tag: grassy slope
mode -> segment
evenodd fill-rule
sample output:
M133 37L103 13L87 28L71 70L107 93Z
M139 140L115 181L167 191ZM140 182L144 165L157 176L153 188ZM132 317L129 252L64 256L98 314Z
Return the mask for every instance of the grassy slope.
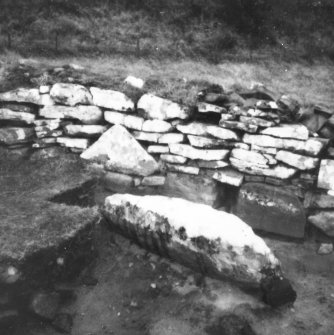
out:
M275 61L271 59L249 62L225 62L215 65L204 61L198 62L189 60L177 61L159 61L152 59L137 59L120 57L104 58L64 58L55 60L42 58L34 59L52 66L60 66L66 64L73 63L81 65L98 76L104 76L104 86L115 89L124 90L122 82L128 74L136 76L147 80L146 89L167 98L190 105L194 103L199 90L206 88L210 84L218 84L229 90L233 85L248 87L255 82L260 82L269 88L281 93L290 94L299 100L304 106L322 103L334 109L334 95L333 91L334 81L334 64L325 62L311 64L300 62L296 63ZM12 66L20 59L18 55L11 53L0 57L0 80L8 67ZM1 60L3 64L1 69Z

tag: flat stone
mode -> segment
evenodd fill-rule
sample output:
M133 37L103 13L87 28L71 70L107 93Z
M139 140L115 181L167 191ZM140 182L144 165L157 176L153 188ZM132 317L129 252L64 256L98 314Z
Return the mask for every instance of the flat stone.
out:
M165 145L150 145L147 150L148 153L155 154L165 154L169 153L169 146Z
M158 143L159 139L159 138L161 135L161 133L152 133L139 131L136 131L132 132L132 134L135 139L139 141L143 141L147 142Z
M73 107L63 106L47 106L40 109L39 114L42 117L49 119L67 119L78 120L84 124L96 124L100 123L103 119L103 113L98 107L94 106L77 106Z
M291 139L287 139L277 138L271 136L265 135L255 135L246 133L243 137L243 142L251 145L255 145L265 147L269 147L288 150L295 152L312 156L318 156L322 149L327 145L328 141L323 139L315 138L310 138L305 141Z
M233 129L240 130L246 132L252 133L256 133L258 129L258 126L250 123L246 123L235 121L230 121L220 120L219 125L221 127L229 129Z
M297 172L297 170L291 167L291 168L279 164L273 167L267 168L263 168L259 166L252 163L231 157L230 156L230 161L231 165L240 171L246 173L254 175L264 176L277 178L282 179L288 179L294 176Z
M244 177L245 176L241 173L235 170L231 169L225 169L223 170L217 171L213 174L212 178L222 183L227 184L238 187L242 185Z
M206 204L213 207L220 207L223 201L224 195L224 189L223 185L212 179L205 176L195 175L181 173L177 173L167 172L166 179L162 194L172 197L176 197L181 198L195 202L200 203Z
M116 194L106 198L103 214L111 228L121 232L127 236L131 230L131 235L140 245L144 245L153 251L166 255L188 267L201 271L205 268L205 274L222 279L229 279L235 282L258 287L265 276L263 273L270 268L274 273L279 270L280 263L262 239L254 234L251 228L235 216L212 208L206 205L193 203L183 199L158 196L148 196L142 197L126 194L127 195Z
M134 102L124 94L118 91L102 89L94 87L89 88L93 98L93 103L97 106L117 111L126 112L134 112Z
M276 124L278 124L280 123L280 119L276 112L271 112L265 111L255 108L251 108L246 111L241 110L240 115L245 116L257 118L261 118L272 121Z
M68 83L57 83L52 86L50 93L51 98L57 103L69 106L84 105L90 105L93 103L91 94L88 89L81 85Z
M57 137L57 143L58 143L62 146L70 148L74 148L83 150L88 148L90 144L90 143L89 139L81 138L60 137L59 137Z
M259 152L265 154L276 155L278 151L278 149L269 147L263 147L256 145L252 145L251 148L252 152L253 151Z
M212 169L219 169L227 167L230 164L226 162L220 160L212 161L198 160L194 160L190 162L189 165L194 166L201 168Z
M187 137L191 145L195 147L202 148L209 148L226 147L227 145L226 141L224 140L214 138L210 138L201 136L187 135Z
M334 211L320 211L308 217L308 221L313 225L322 231L327 235L331 237L334 237Z
M221 128L221 127L204 123L198 122L193 122L186 125L177 125L176 127L180 132L188 135L205 136L212 136L219 139L236 141L240 140L239 136L233 131L228 129Z
M35 115L30 113L22 112L16 112L9 109L4 108L0 108L0 120L11 121L17 121L21 122L25 124L33 124L33 123L35 119Z
M321 209L334 209L334 196L326 194L324 194L308 192L306 195L304 203L304 207L306 208Z
M165 133L171 131L173 128L173 126L169 123L165 121L161 120L146 120L143 124L142 129L140 130L147 132L152 132Z
M218 150L206 150L193 148L192 146L185 144L171 144L169 145L170 151L171 153L195 160L199 159L200 160L214 161L217 160L223 160L228 157L229 151L230 150L222 150L224 149Z
M301 124L282 124L282 125L274 127L270 127L266 129L260 131L260 133L264 135L268 135L280 138L294 139L301 140L307 140L309 137L309 133L308 128Z
M22 112L27 113L36 114L38 110L38 106L33 106L35 105L21 103L9 102L0 102L0 107L6 109L17 112Z
M268 160L265 156L260 153L241 149L232 149L230 157L233 158L249 163L252 166L263 168L269 168Z
M281 150L275 156L277 160L287 164L300 170L308 170L316 168L319 164L319 159L317 158L309 157L298 154L283 150Z
M285 190L280 187L268 185L260 183L247 183L242 186L239 192L238 199L232 212L249 224L252 228L281 235L298 238L303 238L306 220L303 207L298 198L292 193Z
M147 176L153 173L159 169L158 164L123 126L119 125L115 125L103 134L89 149L82 153L81 158L89 161L106 163L107 168L119 173L132 174L143 176Z
M166 134L161 134L158 139L158 143L165 144L181 143L185 141L185 137L183 134L177 133L164 133Z
M7 145L11 145L20 143L24 143L29 142L33 140L35 136L35 133L33 128L11 127L7 127L3 128L0 128L0 143L3 143Z
M318 177L318 182L317 184L318 188L326 189L329 190L333 190L334 188L334 160L330 160L324 159L326 160L321 160L319 172Z
M233 143L233 148L236 148L246 150L250 150L251 148L251 146L245 143Z
M144 94L139 100L137 104L137 109L144 113L147 118L152 119L165 120L177 118L178 119L188 119L191 113L189 108L180 105L172 101L155 96L152 94Z
M322 243L319 247L318 251L316 252L320 255L328 255L332 253L333 253L333 244L331 243Z
M168 163L177 164L185 164L187 160L187 158L181 156L168 154L162 154L160 157L161 160Z
M222 107L215 105L203 102L201 102L197 104L198 112L201 113L216 113L220 114L223 113L227 113L227 110L223 107Z
M65 125L64 128L65 134L69 136L88 137L88 138L101 136L108 129L106 126L98 125Z
M122 125L127 128L138 130L141 131L145 120L142 118L138 116L129 115L122 113L111 111L107 111L104 113L104 117L107 122L113 124L118 124Z
M253 117L244 116L240 116L239 120L244 123L256 125L256 126L266 128L275 126L276 124L275 122L266 120L264 119Z
M198 175L200 170L196 167L188 166L173 164L166 163L167 170L171 172L179 172L187 174L196 175Z
M34 89L20 88L18 89L2 93L0 93L0 101L8 102L12 102L29 103L37 105L50 105L54 104L53 100L51 99L49 95L40 95L39 90L40 89Z
M161 176L150 176L148 177L144 177L141 183L144 186L161 186L165 184L166 178L167 177Z

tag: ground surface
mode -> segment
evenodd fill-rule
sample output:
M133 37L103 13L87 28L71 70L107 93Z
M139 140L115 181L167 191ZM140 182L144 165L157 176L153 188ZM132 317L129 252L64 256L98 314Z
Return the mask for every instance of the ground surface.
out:
M96 233L96 245L100 255L76 281L66 284L75 290L77 298L69 304L62 307L62 312L70 313L74 319L72 335L89 335L122 334L127 335L144 334L157 335L216 334L214 328L220 317L230 313L238 315L247 320L258 335L277 334L296 335L328 335L334 331L334 321L332 317L334 310L334 255L320 256L316 254L316 242L297 243L266 239L268 244L282 261L286 275L291 281L298 295L295 305L274 310L264 305L257 292L245 292L231 283L213 280L147 252L124 238L106 230L103 224ZM82 180L84 170L78 165L74 169L75 160L67 162L62 159L41 162L24 162L13 164L10 172L11 176L21 176L25 172L25 182L20 187L12 178L12 183L3 184L8 196L10 184L24 197L24 202L31 203L26 199L37 202L50 195L63 190L62 183L67 180ZM58 333L47 324L31 319L9 334L46 335L54 335ZM27 223L25 215L38 216L33 207L19 208L19 215L13 217L6 212L14 225L13 232L20 231ZM9 200L2 197L1 205L10 205ZM66 205L68 215L77 220L71 211ZM3 182L5 169L1 170ZM81 278L92 278L88 282ZM51 174L46 171L59 171ZM34 198L34 192L40 195ZM52 180L56 176L60 179Z

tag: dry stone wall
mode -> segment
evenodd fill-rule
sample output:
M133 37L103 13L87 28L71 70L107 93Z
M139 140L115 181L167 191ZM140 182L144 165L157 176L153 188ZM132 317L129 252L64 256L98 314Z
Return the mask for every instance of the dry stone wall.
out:
M334 237L334 151L330 139L332 123L329 111L319 106L315 107L316 121L309 116L297 123L299 104L286 94L280 97L260 86L241 93L200 91L197 106L184 106L145 91L138 101L133 101L122 92L68 83L57 83L51 86L28 89L22 88L0 94L0 145L9 152L42 153L39 157L52 156L61 147L78 154L98 172L105 182L120 188L162 187L168 183L178 184L177 179L188 180L179 189L185 188L189 192L189 181L192 177L193 192L201 193L197 183L205 183L205 192L215 192L213 196L203 197L199 201L204 202L210 197L209 205L217 206L215 196L224 192L224 201L231 202L231 210L255 228L294 237L303 238L307 216L309 223L330 237ZM217 183L230 192L216 191Z

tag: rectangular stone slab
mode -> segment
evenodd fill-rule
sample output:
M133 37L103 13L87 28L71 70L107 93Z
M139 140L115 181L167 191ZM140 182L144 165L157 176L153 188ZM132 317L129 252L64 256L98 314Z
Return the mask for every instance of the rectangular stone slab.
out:
M298 198L292 193L280 187L258 183L247 183L242 186L240 190L237 202L233 209L233 213L243 220L253 228L263 231L295 238L303 238L306 220L303 207Z

